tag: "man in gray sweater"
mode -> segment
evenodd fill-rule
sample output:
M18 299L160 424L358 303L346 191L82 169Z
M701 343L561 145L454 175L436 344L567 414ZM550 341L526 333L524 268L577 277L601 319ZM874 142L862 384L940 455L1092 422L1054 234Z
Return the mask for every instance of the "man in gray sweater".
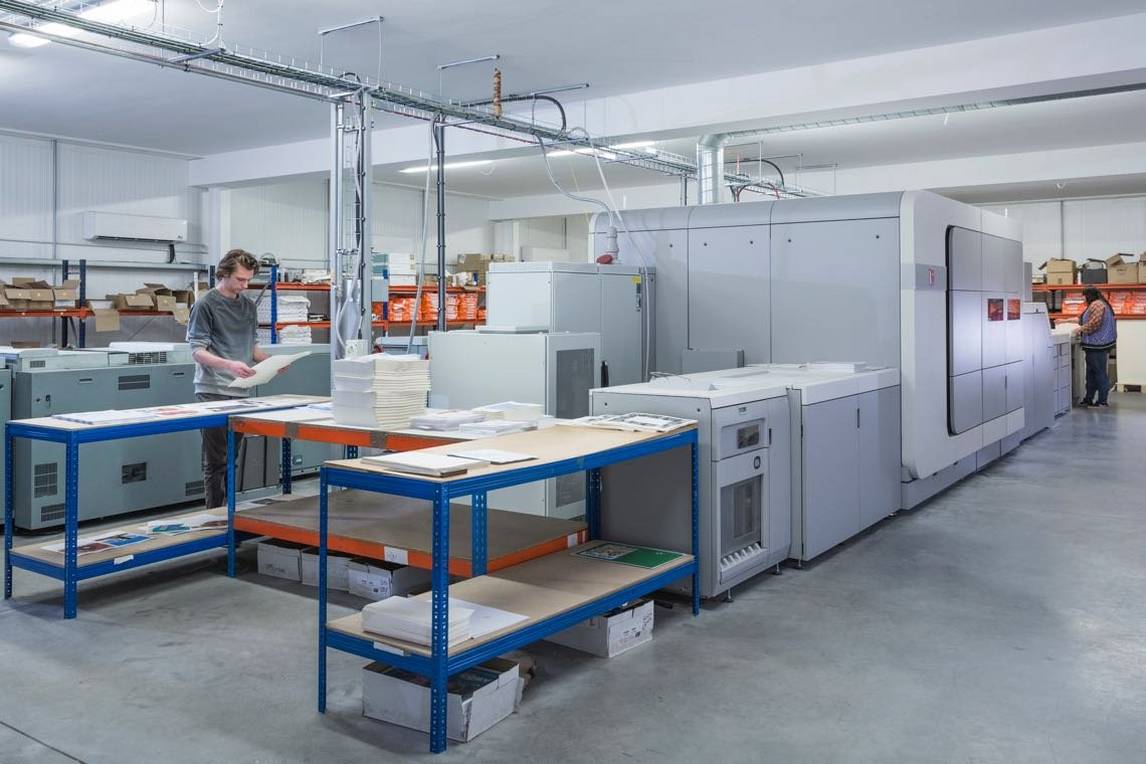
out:
M247 389L227 387L234 379L250 377L255 373L250 366L269 357L257 346L257 311L255 303L241 294L258 271L258 260L246 250L232 249L216 265L216 286L195 302L190 314L187 336L197 366L194 381L196 399L200 401L215 401L246 397ZM206 507L211 508L227 505L226 483L227 463L226 459L227 427L202 429L203 451L203 466ZM241 441L241 436L236 435L236 447Z

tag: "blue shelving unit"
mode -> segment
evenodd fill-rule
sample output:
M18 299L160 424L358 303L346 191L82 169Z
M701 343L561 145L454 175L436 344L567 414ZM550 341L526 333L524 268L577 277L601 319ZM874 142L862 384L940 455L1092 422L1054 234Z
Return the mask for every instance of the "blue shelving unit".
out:
M430 752L439 753L446 749L447 678L503 653L526 645L686 577L692 577L692 614L699 615L699 510L697 433L694 428L575 457L472 476L438 480L369 471L329 462L320 471L318 711L326 712L326 651L333 648L428 677L431 685ZM449 511L451 498L471 496L474 576L486 573L486 510L489 491L579 472L586 474L586 516L590 539L599 538L601 505L602 467L681 447L690 447L692 471L692 558L684 565L673 567L626 588L452 655L447 648L448 601ZM328 627L327 598L328 492L333 486L430 500L433 504L431 593L432 633L430 655L401 654L377 648L373 639L354 636Z
M62 581L64 585L64 617L71 620L77 615L77 586L79 581L127 570L216 548L226 548L233 544L234 530L229 522L227 532L136 553L126 546L122 558L80 566L78 560L79 488L80 446L84 444L209 428L228 426L229 413L211 413L149 422L99 426L75 426L63 421L53 422L48 418L9 421L5 426L4 567L4 599L10 599L13 593L12 568L20 568ZM16 438L61 443L65 448L65 543L63 564L54 564L13 551L14 516L13 445ZM234 488L233 449L228 449L231 458L228 491ZM300 399L299 403L283 404L282 409L307 402Z

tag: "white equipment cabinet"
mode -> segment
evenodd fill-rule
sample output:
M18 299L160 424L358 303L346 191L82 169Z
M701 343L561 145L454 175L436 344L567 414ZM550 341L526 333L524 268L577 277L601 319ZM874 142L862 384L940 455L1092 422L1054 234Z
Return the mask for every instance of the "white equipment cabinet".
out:
M543 405L546 414L568 419L589 415L589 391L600 385L600 336L594 333L503 333L487 331L430 332L428 342L431 376L430 404L436 408L467 409L509 400ZM584 514L584 476L575 474L491 492L488 498L490 507L494 508L569 519Z
M648 378L648 371L655 364L651 298L655 284L654 271L627 266L552 262L491 263L488 275L487 297L487 325L491 327L527 327L552 332L592 332L601 334L602 382L605 386L640 382Z
M808 561L895 512L899 506L900 401L898 372L893 369L867 369L861 364L775 364L659 378L645 384L595 390L592 394L594 413L658 413L698 419L700 449L700 483L701 595L712 598L787 558ZM687 489L673 475L686 475L687 455L665 454L610 468L603 490L603 534L618 541L686 550L689 540Z

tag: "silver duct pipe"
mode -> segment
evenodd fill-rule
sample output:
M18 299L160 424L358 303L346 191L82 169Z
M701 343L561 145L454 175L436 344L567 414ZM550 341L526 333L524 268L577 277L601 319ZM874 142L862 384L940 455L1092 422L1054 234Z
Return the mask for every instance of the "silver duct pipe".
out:
M698 205L718 204L723 201L724 177L724 148L730 138L724 134L712 134L699 137L697 144L697 201Z

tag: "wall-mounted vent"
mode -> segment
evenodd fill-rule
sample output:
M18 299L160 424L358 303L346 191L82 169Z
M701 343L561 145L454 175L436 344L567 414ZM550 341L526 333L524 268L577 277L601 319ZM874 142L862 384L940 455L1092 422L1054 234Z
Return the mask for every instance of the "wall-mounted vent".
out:
M127 390L137 390L148 389L151 387L150 383L151 379L150 375L127 375L118 377L118 389L122 391Z
M33 466L33 498L57 495L58 491L58 464L53 462L37 464Z

